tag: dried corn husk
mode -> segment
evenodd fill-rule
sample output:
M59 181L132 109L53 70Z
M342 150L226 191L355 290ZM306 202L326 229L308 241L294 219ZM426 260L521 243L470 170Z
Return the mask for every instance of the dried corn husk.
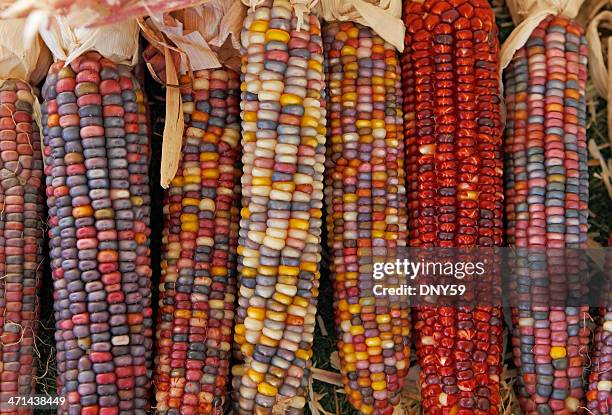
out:
M118 64L133 66L139 61L139 49L138 38L139 28L135 19L120 23L113 24L101 27L92 28L74 27L66 17L54 16L49 20L48 24L39 26L40 34L53 55L54 59L64 61L68 64L85 52L95 50L106 58Z
M507 0L507 5L516 27L502 46L500 61L500 71L503 71L511 61L516 51L525 45L535 28L549 15L562 15L573 19L577 16L584 0Z
M26 23L26 19L7 19L0 22L0 79L18 79L26 81L32 85L36 85L45 77L51 63L51 54L40 37L35 37L31 42L27 42L23 35Z
M246 8L237 0L209 0L197 6L163 14L154 14L139 21L144 36L163 58L163 65L159 56L154 56L159 61L157 66L147 61L147 67L155 79L166 84L166 123L164 127L161 166L161 185L166 189L178 170L183 130L182 106L178 81L178 73L184 74L199 70L215 68L224 66L238 71L240 66L239 50L240 46L239 35L245 15Z
M30 40L22 36L25 31L26 23L26 19L5 19L0 22L0 83L8 79L17 79L25 81L31 85L37 85L46 75L52 60L50 52L38 35ZM34 117L40 131L42 131L41 119L42 115L39 102L36 99L33 104Z
M612 36L608 36L600 33L600 28L608 30L612 30L612 0L601 0L597 1L586 3L579 19L587 26L586 36L589 46L589 70L591 78L597 94L608 101L608 124L612 124L612 89L609 84L612 82L612 71L608 71L612 64ZM612 145L612 129L608 129L608 139Z
M4 13L4 17L25 17L38 14L55 15L61 15L67 17L73 26L94 26L115 23L129 19L157 13L162 13L197 5L205 0L149 0L145 1L139 0L22 0L10 1L4 0L0 2L0 6L9 6Z

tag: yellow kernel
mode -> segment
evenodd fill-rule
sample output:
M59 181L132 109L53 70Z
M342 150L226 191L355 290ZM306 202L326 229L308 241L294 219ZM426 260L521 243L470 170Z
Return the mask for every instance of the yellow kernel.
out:
M277 267L260 265L258 268L258 272L259 272L264 275L266 275L273 276L277 274Z
M245 329L244 324L236 324L234 330L236 335L237 334L242 335L245 333Z
M242 275L243 277L252 278L256 277L257 273L256 269L248 267L244 267L242 270Z
M299 307L306 308L307 308L309 304L310 304L308 300L304 298L296 296L293 300L293 304Z
M307 362L310 358L311 353L303 349L300 349L295 352L296 357Z
M318 72L323 72L323 66L321 63L314 60L309 60L308 62L308 66L309 68Z
M274 348L278 346L279 341L274 339L271 339L270 337L263 335L260 338L260 344L264 345L265 346L273 347Z
M361 309L361 306L358 304L350 304L348 309L349 313L353 314L357 314L360 313Z
M304 262L300 264L300 269L306 271L313 272L317 272L318 268L318 264L316 263L312 263Z
M353 102L357 100L357 93L355 92L347 92L343 94L342 95L342 102L346 104L348 102Z
M382 381L377 381L379 382L373 382L371 386L373 390L378 391L384 390L386 387L386 382Z
M376 316L376 321L378 324L382 324L389 323L391 320L391 318L389 314L381 314Z
M272 184L272 188L278 190L291 193L295 190L295 183L289 182L275 182Z
M366 352L357 352L356 351L355 356L358 361L365 361L369 359L369 354Z
M265 316L265 311L263 308L257 307L248 307L247 311L247 315L258 320L263 321Z
M205 179L215 179L219 178L219 170L215 169L206 169L202 171L201 177Z
M291 105L301 105L303 101L304 100L300 97L296 95L292 94L282 94L280 98L280 103L282 106Z
M266 177L253 177L252 181L252 185L255 186L269 186L272 184L271 179L272 178Z
M370 347L376 347L381 345L381 339L378 337L375 337L371 338L366 338L366 345Z
M383 372L380 372L376 373L372 373L370 377L372 381L384 381L386 378L386 374Z
M287 314L288 313L282 312L278 312L270 310L266 310L266 317L271 320L280 322L284 322L286 320Z
M256 20L252 22L250 27L249 30L257 32L265 32L268 28L268 21L262 20Z
M200 153L199 161L217 161L219 158L219 154L215 153L207 152L202 152L204 153Z
M282 275L292 276L296 276L299 275L299 271L300 271L298 267L295 267L283 265L279 265L278 269L278 273Z
M356 49L353 47L349 45L344 45L341 50L341 55L344 56L355 55L356 53Z
M273 387L273 386L266 382L263 382L258 384L258 392L264 395L269 396L276 396L277 392L277 388Z
M318 125L318 119L308 116L303 116L301 120L301 126L304 127L311 127L316 128Z
M279 292L275 292L272 297L272 298L281 303L286 305L290 305L292 302L292 298L286 295Z
M358 128L370 128L371 126L371 122L368 120L358 120L355 122L355 126Z
M264 381L265 375L256 371L251 368L250 367L247 371L247 376L252 379L255 383L259 384Z
M199 206L199 200L194 198L183 198L182 201L182 206Z
M352 193L347 193L343 195L343 202L348 203L353 203L357 202L358 198L356 194Z
M354 39L358 38L359 34L359 30L358 27L354 26L352 26L346 31L349 38L353 38Z
M566 348L561 346L553 346L550 351L550 355L552 359L558 359L566 357L567 353Z
M185 222L181 224L181 230L188 232L197 232L199 229L199 225L197 221L191 221L189 222Z
M270 29L266 31L266 41L279 41L283 43L288 43L290 37L289 33L286 32L282 30L276 29Z
M307 220L299 219L290 219L289 224L290 228L292 228L304 230L308 230L309 228L309 223Z
M247 207L243 207L240 212L242 218L248 219L250 216L250 211Z
M244 111L242 115L244 121L247 122L256 122L257 120L257 114L256 112Z
M189 310L175 310L174 315L177 318L182 318L187 319L191 318L191 311Z
M364 334L365 332L365 330L363 326L351 326L350 331L351 335L355 336L357 335Z
M180 218L181 222L197 222L198 220L198 216L195 214L181 214Z

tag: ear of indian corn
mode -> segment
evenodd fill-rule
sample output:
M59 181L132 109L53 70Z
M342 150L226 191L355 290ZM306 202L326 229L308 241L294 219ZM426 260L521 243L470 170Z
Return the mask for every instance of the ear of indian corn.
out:
M373 289L372 262L393 262L398 255L397 248L406 245L406 203L400 71L397 52L371 29L356 23L328 23L324 28L325 60L328 95L328 139L326 195L328 237L331 254L331 270L334 281L334 309L339 336L338 347L345 390L351 404L363 414L391 414L400 397L400 392L409 368L409 304L399 296L375 296ZM393 284L390 277L384 283Z
M194 71L194 77L182 76L180 80L185 124L181 158L177 174L167 190L164 205L163 257L157 332L157 348L155 378L157 404L156 409L159 414L213 414L222 413L226 399L231 349L236 283L235 268L238 233L239 169L239 82L237 73L224 69Z
M487 0L450 1L428 0L424 2L408 2L405 10L406 46L402 61L409 223L409 242L412 247L449 247L498 246L502 243L502 204L503 200L501 138L502 131L499 80L499 48L494 17ZM501 309L484 305L473 307L419 307L413 317L424 410L425 414L497 414L500 401L499 384L502 356L502 320Z
M34 338L39 310L38 306L37 293L43 268L42 257L44 203L43 196L43 169L40 138L38 127L34 120L33 106L37 98L28 83L15 80L4 80L0 86L0 273L0 373L0 400L3 404L0 410L3 414L29 414L29 409L5 406L10 397L34 395L35 358L34 353Z
M77 58L66 66L60 60L51 66L43 91L44 155L46 159L47 191L51 264L55 290L54 298L58 375L58 394L66 398L60 413L114 415L123 412L141 413L148 407L148 390L150 382L150 365L147 361L152 344L149 230L150 201L148 180L149 146L144 95L127 67L119 66L95 52L89 52Z
M245 361L232 369L235 410L241 414L271 414L273 410L289 414L301 413L304 407L314 330L318 289L325 144L325 111L322 96L324 86L322 42L319 21L313 13L296 11L288 0L265 0L249 11L245 20L241 38L243 47L241 101L243 160L241 225L239 241L239 296L235 332L237 356Z
M520 248L547 248L543 274L552 280L556 275L572 268L577 260L570 251L558 255L551 251L566 248L584 248L587 239L588 197L588 176L586 138L586 108L587 46L581 27L569 18L549 16L534 30L524 47L517 51L505 73L507 116L505 151L506 155L506 213L508 221L507 233L509 244ZM513 308L514 335L512 340L515 364L519 367L519 398L525 414L549 414L575 413L582 404L584 364L588 354L589 330L582 323L587 319L588 307L526 307ZM534 285L543 272L534 269L529 277Z

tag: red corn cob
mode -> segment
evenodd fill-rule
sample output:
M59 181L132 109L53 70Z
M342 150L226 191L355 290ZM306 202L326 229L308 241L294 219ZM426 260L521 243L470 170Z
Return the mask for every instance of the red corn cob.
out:
M406 47L402 62L406 142L410 245L416 247L448 247L499 246L502 242L502 205L501 110L499 92L499 48L493 12L486 0L453 1L427 0L423 3L409 2L405 11ZM499 388L502 355L502 309L486 306L474 307L425 307L416 309L414 327L416 334L424 412L428 414L497 414L500 401Z

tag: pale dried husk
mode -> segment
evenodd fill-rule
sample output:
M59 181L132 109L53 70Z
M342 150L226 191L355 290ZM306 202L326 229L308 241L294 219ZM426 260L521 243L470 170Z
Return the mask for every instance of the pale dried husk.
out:
M601 97L606 100L608 104L607 113L608 125L612 125L612 87L609 86L612 81L612 71L608 70L612 67L612 36L600 32L600 28L608 31L612 31L612 0L588 0L584 5L579 17L579 21L586 25L586 36L589 47L589 74L596 92ZM612 196L612 189L609 184L609 176L604 181L609 192ZM612 146L612 128L608 128L608 141ZM604 162L604 174L607 169Z
M547 17L553 15L566 16L573 19L577 17L584 0L507 0L507 5L516 27L505 42L502 47L500 59L500 70L503 71L510 63L516 51L522 48L526 43L535 28Z
M4 83L6 80L15 79L24 81L30 85L37 85L46 75L52 61L51 54L40 37L36 36L31 39L27 39L24 35L26 24L26 19L4 19L0 21L0 85ZM33 117L39 128L42 132L42 114L39 101L36 98L33 103Z
M4 13L4 17L27 17L34 14L43 13L49 15L61 15L68 18L72 26L95 26L115 23L134 18L157 13L162 13L198 5L205 0L81 0L14 0L0 2L0 6L4 5L6 9Z
M190 74L194 71L214 68L225 67L238 71L240 67L240 43L239 36L246 13L246 9L239 0L209 0L198 6L164 14L155 14L139 21L144 36L165 58L165 77L155 72L153 65L147 64L148 68L154 78L166 84L166 115L163 136L160 185L166 189L178 170L184 126L180 89L178 85L178 74ZM174 63L173 53L179 55L177 68Z
M137 21L133 19L124 22L92 28L76 27L71 25L67 18L60 16L53 16L46 24L40 25L38 29L42 38L53 55L54 59L63 61L68 64L84 53L90 51L96 51L106 58L117 64L135 66L139 59L139 29Z
M25 31L26 19L5 19L0 21L0 79L17 79L25 81L32 85L38 84L46 75L51 63L51 54L39 36L37 36L30 42L22 35Z
M305 16L310 13L317 13L317 6L320 0L287 0L293 8L295 12L297 19L297 28L299 31L304 21ZM265 2L265 0L242 0L242 3L252 9L255 9L259 6Z
M181 55L178 71L183 74L193 71L224 66L238 71L240 67L240 33L246 12L246 8L242 6L239 0L209 0L198 6L164 14L154 14L140 21L143 34L151 44L160 50L167 46Z

